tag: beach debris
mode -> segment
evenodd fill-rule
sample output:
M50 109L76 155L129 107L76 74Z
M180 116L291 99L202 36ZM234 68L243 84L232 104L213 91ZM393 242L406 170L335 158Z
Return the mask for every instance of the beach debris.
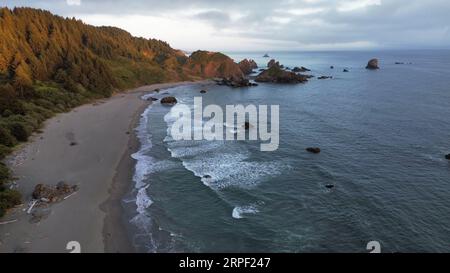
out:
M307 150L306 151L310 152L311 153L317 154L321 152L321 149L317 147L309 147L305 149Z
M448 160L450 160L450 154L448 154L444 157Z
M78 186L75 185L71 186L66 183L62 181L55 186L51 186L42 184L37 184L31 196L36 200L45 200L44 204L45 203L54 203L63 200L68 196L71 195L78 190ZM28 210L31 211L31 209Z
M343 69L343 72L349 72L349 70L347 69Z
M379 69L378 63L378 59L374 58L375 59L371 59L368 63L366 67L366 69L369 69L374 70Z
M205 90L202 90L199 92L203 94L208 92Z
M334 188L334 185L333 184L328 184L324 186L328 189L330 189Z
M316 78L320 80L325 79L331 79L334 77L330 76L319 76L321 77Z
M4 221L6 222L0 222L0 225L4 225L14 223L18 221L18 219L13 219L15 220Z
M167 96L169 97L165 97L161 99L161 104L168 105L175 105L177 102L176 98L172 96Z
M32 200L31 202L30 200L29 206L26 212L28 214L30 214L35 205L37 204L38 200Z

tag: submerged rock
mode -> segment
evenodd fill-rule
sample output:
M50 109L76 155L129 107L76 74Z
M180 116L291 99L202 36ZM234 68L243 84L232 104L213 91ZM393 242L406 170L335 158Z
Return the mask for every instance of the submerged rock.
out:
M448 154L444 157L448 160L450 160L450 154Z
M330 69L334 69L334 66L330 66Z
M372 70L379 69L378 63L378 59L373 58L375 59L371 59L368 63L366 67L366 69L370 69Z
M208 92L205 90L202 90L199 92L203 94Z
M349 70L347 69L343 69L343 72L349 72Z
M334 77L330 76L321 76L316 79L318 79L322 80L323 79L331 79Z
M213 178L209 175L204 175L203 178L208 179Z
M268 69L260 73L255 79L256 82L262 82L283 83L302 83L307 82L308 78L308 76L297 74L294 72L289 71L285 71L275 64L276 65L273 65Z
M171 96L167 96L169 97L165 97L161 99L161 104L168 105L175 105L177 102L176 98Z
M311 153L317 154L321 152L321 149L317 147L308 147L310 148L306 148L306 152L307 151Z
M156 101L159 99L152 97L150 97L146 100L151 101Z
M328 189L330 189L334 188L334 185L333 184L328 184L324 186Z

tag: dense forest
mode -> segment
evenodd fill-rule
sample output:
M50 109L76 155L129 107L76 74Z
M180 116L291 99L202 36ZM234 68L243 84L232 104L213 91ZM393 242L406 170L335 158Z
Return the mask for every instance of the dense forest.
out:
M165 42L153 39L135 38L126 31L112 27L96 27L88 25L79 20L56 16L47 11L29 8L0 8L0 161L19 143L27 141L28 137L41 126L43 121L57 113L67 111L74 107L98 98L108 97L115 92L146 84L185 80L194 80L207 77L219 77L234 76L242 74L235 62L223 54L198 51L188 57L181 51L173 49ZM10 177L9 171L4 164L0 162L0 216L10 207L20 202L20 196L14 191L6 188L6 184Z

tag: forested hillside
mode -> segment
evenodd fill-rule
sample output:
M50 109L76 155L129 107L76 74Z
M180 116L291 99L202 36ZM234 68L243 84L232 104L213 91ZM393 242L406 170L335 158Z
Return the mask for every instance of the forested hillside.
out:
M243 75L238 66L229 58L223 54L198 51L189 58L183 52L173 49L164 41L132 37L127 31L112 27L96 27L88 25L79 20L56 16L47 11L28 8L0 8L0 160L10 152L12 148L20 142L26 141L33 131L39 128L44 120L59 112L63 112L96 98L107 97L114 92L146 84L185 80L192 80L211 77L222 77ZM0 215L9 207L17 203L17 196L14 192L6 190L4 186L9 177L8 171L4 165L0 163Z

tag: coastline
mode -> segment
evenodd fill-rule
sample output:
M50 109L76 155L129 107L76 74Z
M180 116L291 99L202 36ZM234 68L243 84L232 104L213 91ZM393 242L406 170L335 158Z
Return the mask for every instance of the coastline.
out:
M32 137L30 141L13 154L8 161L13 173L18 179L17 184L24 197L24 204L10 211L1 222L14 221L8 224L0 225L0 252L71 252L65 248L68 241L78 241L81 245L81 252L135 252L126 230L121 201L123 196L134 186L132 182L135 160L131 158L131 154L137 151L140 144L134 131L142 113L151 102L142 100L141 95L151 93L155 89L165 89L182 85L203 84L210 81L201 81L197 82L182 82L158 84L144 86L122 93L118 93L107 99L78 107L67 113L60 114L46 121L43 132ZM47 214L38 222L30 221L31 215L26 213L27 204L31 198L31 194L36 184L55 184L61 181L79 186L79 191L68 199L50 206ZM77 145L72 147L67 143L76 140Z

